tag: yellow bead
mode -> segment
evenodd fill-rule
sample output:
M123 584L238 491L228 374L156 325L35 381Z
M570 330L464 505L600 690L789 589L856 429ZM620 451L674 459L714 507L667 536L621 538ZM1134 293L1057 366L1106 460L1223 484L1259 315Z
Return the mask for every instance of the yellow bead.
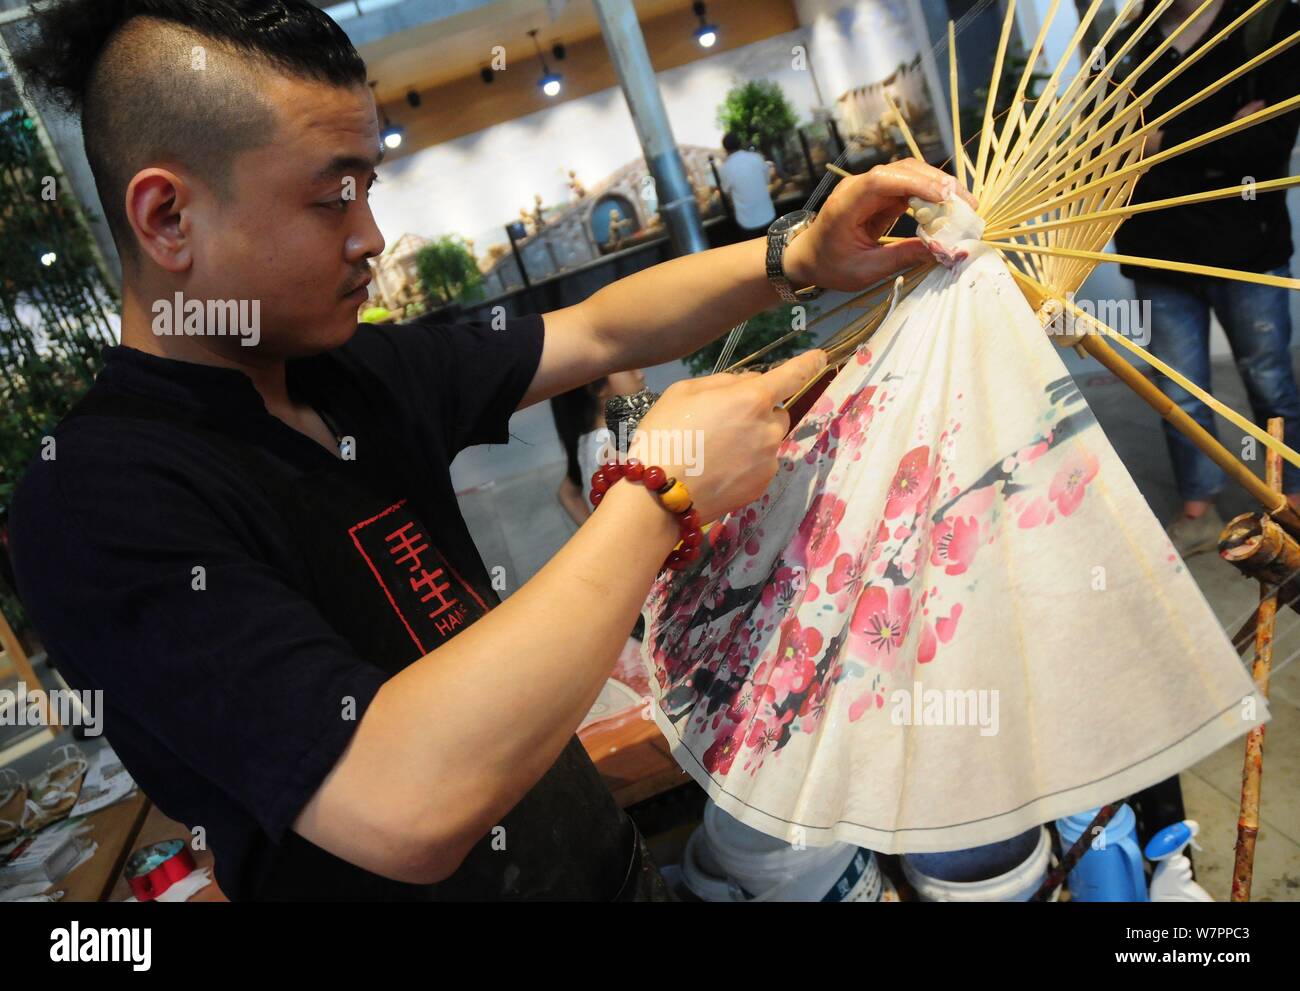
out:
M685 511L691 504L690 494L682 481L677 481L665 492L660 494L660 498L664 506L673 513Z

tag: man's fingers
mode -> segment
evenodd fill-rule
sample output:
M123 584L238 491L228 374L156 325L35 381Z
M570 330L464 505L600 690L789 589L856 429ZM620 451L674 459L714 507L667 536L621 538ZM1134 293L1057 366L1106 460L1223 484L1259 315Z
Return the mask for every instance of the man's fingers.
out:
M952 177L938 169L913 159L905 159L888 165L878 166L866 174L872 182L872 191L882 196L905 197L915 196L934 202L940 202L946 198L950 190L955 191L974 208L978 206L975 198Z
M760 373L751 369L745 368L735 372L720 372L696 378L690 380L699 388L711 388L731 385L738 381L742 381L746 379L759 377Z
M933 255L919 238L909 238L900 241L883 244L876 250L869 253L865 260L868 265L867 276L873 280L898 273L907 268L933 260Z
M822 370L826 367L827 356L823 350L811 350L788 360L781 365L763 374L757 382L763 389L772 406L776 406L791 396Z

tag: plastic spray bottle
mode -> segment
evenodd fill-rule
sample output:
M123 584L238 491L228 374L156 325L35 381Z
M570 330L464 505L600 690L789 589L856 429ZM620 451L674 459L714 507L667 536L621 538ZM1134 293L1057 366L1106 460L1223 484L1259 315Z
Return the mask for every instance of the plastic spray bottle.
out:
M1153 836L1144 849L1145 857L1157 865L1149 887L1149 901L1154 902L1204 901L1209 902L1214 900L1192 877L1190 860L1183 853L1189 842L1195 850L1200 848L1193 839L1199 831L1199 825L1194 820L1184 820L1161 830Z

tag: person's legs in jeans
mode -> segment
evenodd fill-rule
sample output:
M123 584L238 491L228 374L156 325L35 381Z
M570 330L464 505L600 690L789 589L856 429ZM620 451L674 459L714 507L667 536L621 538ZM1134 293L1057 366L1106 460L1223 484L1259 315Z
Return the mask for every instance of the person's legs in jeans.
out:
M1290 353L1291 327L1288 289L1216 279L1211 281L1208 294L1216 315L1224 327L1245 385L1255 421L1265 428L1270 417L1285 418L1285 441L1293 448L1300 444L1300 396L1293 372ZM1283 490L1294 504L1300 503L1300 470L1284 461ZM1289 266L1283 266L1271 274L1289 276Z
M1209 331L1209 302L1198 286L1151 281L1136 282L1136 296L1150 301L1150 351L1206 391L1210 390ZM1165 419L1163 426L1184 515L1195 519L1210 509L1214 498L1227 481L1223 471ZM1157 383L1162 392L1211 434L1217 436L1212 411L1190 393L1163 375L1157 375Z

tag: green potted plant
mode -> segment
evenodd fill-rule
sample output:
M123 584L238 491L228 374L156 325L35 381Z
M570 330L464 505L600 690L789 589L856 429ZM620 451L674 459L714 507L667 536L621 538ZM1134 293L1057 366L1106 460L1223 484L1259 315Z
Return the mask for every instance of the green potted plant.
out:
M466 245L456 236L445 236L420 248L416 255L416 270L426 296L443 304L472 302L483 298L484 288L477 261Z
M737 135L744 142L760 149L766 158L775 161L782 141L798 125L798 117L781 88L776 82L768 80L755 80L734 87L727 94L717 113L717 120L720 127Z

